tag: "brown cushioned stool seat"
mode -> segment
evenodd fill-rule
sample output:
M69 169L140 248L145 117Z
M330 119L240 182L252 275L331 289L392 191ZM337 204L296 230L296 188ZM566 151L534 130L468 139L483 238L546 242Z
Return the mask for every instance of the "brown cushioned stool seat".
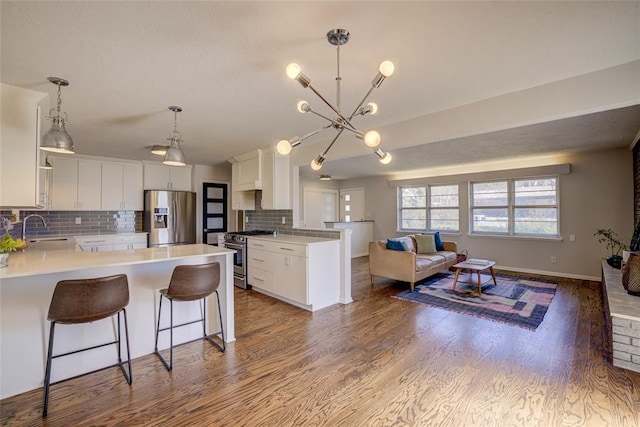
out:
M44 393L43 416L47 415L49 395L52 359L115 344L117 348L117 363L111 366L119 366L128 384L132 384L130 350L127 324L126 307L129 302L129 293L127 275L121 274L107 277L59 281L54 290L48 313L48 319L51 323L50 329L47 360L44 383ZM93 322L111 317L117 315L117 336L114 341L53 356L55 324L79 324ZM121 355L121 330L120 313L123 313L127 354L127 360L123 363ZM128 373L124 366L125 362L128 366Z
M155 344L155 352L169 372L173 369L173 329L202 321L203 337L223 353L226 349L218 289L220 281L220 266L219 262L205 264L176 266L173 271L168 288L160 290L160 297ZM173 324L173 301L182 302L197 301L201 304L202 318L176 325ZM216 296L220 326L220 331L210 334L206 333L206 298L214 292ZM163 357L158 349L158 342L159 332L170 330L169 362ZM170 326L160 329L160 322L162 310L162 302L165 297L170 303ZM215 342L214 337L218 337L220 342Z

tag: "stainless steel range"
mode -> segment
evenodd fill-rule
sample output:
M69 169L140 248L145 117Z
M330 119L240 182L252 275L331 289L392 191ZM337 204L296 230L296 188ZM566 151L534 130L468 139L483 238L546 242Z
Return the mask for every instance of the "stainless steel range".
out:
M224 247L235 250L234 259L234 285L244 289L250 289L250 285L247 284L246 275L247 277L247 236L264 235L269 235L273 234L273 230L249 230L251 231L232 232L226 233L224 237Z

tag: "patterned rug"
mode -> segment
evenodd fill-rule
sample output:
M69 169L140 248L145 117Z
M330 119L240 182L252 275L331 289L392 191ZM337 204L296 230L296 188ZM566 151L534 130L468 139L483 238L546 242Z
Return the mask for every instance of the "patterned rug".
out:
M549 306L555 294L557 282L551 280L496 274L497 286L490 280L482 286L482 295L477 294L477 285L456 284L456 292L452 290L454 274L439 273L416 286L414 292L407 290L395 296L395 298L422 303L447 310L514 325L531 330L535 330L543 320ZM491 276L483 275L483 281L487 281Z

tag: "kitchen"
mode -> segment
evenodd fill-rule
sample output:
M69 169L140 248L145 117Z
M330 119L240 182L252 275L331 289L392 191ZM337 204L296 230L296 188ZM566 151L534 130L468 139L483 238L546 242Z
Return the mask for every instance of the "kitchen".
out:
M343 254L348 253L348 232L300 230L293 227L293 211L288 192L260 172L272 168L282 182L296 182L295 174L271 162L281 161L272 153L258 151L249 155L258 167L251 186L228 179L242 168L245 177L252 169L243 159L225 171L204 165L166 166L159 162L130 160L76 154L72 155L46 154L38 148L43 130L43 111L48 110L46 94L2 84L2 133L0 183L0 216L13 219L11 234L19 233L24 225L24 236L30 246L25 251L10 254L8 267L0 269L3 355L1 369L3 380L2 398L40 386L42 382L42 355L44 341L34 338L43 336L47 321L43 318L54 284L66 277L78 277L83 268L86 274L100 274L118 269L129 272L132 289L138 289L131 303L141 317L153 318L156 303L149 293L165 285L171 269L177 263L220 259L225 266L223 273L225 293L223 311L227 342L233 342L233 251L213 246L211 241L190 253L179 253L181 245L167 248L157 244L145 244L144 249L129 242L123 247L116 246L116 241L105 242L105 237L119 238L154 232L152 224L166 227L170 222L166 216L166 207L157 206L145 215L144 195L153 190L187 191L193 194L195 212L203 212L203 184L214 182L232 185L232 205L242 199L243 224L237 226L246 230L268 228L272 234L265 236L255 236L256 243L270 246L284 268L259 272L270 274L271 280L262 284L247 282L255 290L310 311L314 311L332 304L350 302L350 266ZM77 268L62 259L83 260L85 256L97 255L106 265ZM149 353L151 349L148 339L154 334L146 327L133 332L145 337L133 357ZM207 225L203 216L195 214L196 242L201 242ZM26 333L16 336L9 331L16 323L32 325ZM101 244L91 243L85 249L74 243L97 236L101 237ZM34 357L18 360L12 348L23 348ZM38 267L29 257L37 254L49 260ZM31 371L29 376L11 376L8 372ZM28 215L38 215L43 219L22 222ZM278 289L283 284L295 283L297 289ZM76 375L76 370L69 368L59 374ZM240 209L229 209L226 216L233 217ZM276 254L282 247L294 253ZM47 162L53 169L41 168ZM104 246L112 250L103 254ZM272 252L263 248L262 254Z

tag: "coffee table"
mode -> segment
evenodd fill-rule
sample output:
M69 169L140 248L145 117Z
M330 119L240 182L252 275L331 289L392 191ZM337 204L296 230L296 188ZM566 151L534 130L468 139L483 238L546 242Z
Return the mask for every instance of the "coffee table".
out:
M497 283L493 267L497 263L494 261L484 260L486 263L477 263L466 261L452 265L456 272L452 289L455 291L457 283L473 284L478 286L478 293L482 294L481 289L483 284L487 283L492 279L482 282L482 277L481 273L486 270L490 271L494 284L497 285ZM459 280L460 274L463 270L469 270L469 281L463 281ZM477 273L477 281L473 281L474 272Z

